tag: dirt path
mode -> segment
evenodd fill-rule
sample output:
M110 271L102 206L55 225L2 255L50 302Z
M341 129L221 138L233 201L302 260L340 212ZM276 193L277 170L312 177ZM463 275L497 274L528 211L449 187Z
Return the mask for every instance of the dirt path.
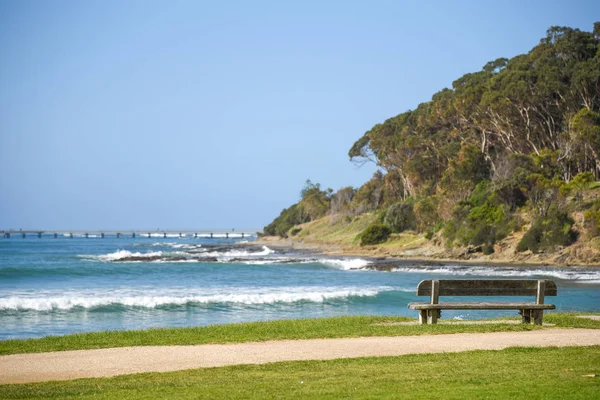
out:
M306 360L320 360L374 356L394 356L408 354L463 351L480 349L485 350L497 350L515 346L532 347L600 345L600 330L586 329L548 329L524 332L474 333L422 336L380 337L273 341L217 345L176 346L155 346L69 351L46 353L9 355L0 357L0 384L19 383L110 376L146 372L163 372L187 369L244 364L258 364L281 361Z

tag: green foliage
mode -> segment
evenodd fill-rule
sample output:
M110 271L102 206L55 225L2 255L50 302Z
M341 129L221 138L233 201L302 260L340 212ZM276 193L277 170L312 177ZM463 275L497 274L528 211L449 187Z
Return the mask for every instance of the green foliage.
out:
M397 203L389 207L386 212L382 222L390 228L395 233L399 233L408 230L412 230L416 228L417 222L416 216L413 209L413 205L411 201L406 201Z
M321 191L319 183L314 184L309 180L307 180L304 187L301 192L301 200L299 204L308 215L310 219L308 220L315 220L325 215L329 211L331 199L332 190L328 189L325 191Z
M528 236L522 248L544 249L566 241L567 234L552 226L550 215L558 216L552 208L562 209L567 203L567 194L573 194L576 200L582 200L600 175L600 24L595 24L593 33L560 26L550 27L539 44L526 53L509 59L501 58L488 62L482 70L466 74L453 81L452 87L435 93L429 101L375 125L355 142L349 152L350 159L359 162L373 161L380 169L359 189L346 188L333 195L308 181L299 204L310 220L326 214L326 209L345 218L367 213L377 213L377 221L386 224L395 232L414 229L432 239L437 222L444 222L444 235L449 245L479 245L485 253L492 252L495 243L513 230L521 213L531 213L535 219L535 228ZM594 210L589 212L588 224L594 236L600 231L599 219Z
M449 245L481 245L484 253L488 254L493 253L493 245L499 240L507 236L513 229L514 222L508 207L500 202L497 194L489 191L490 182L484 181L477 185L469 200L458 204L453 211L453 215L446 225L444 233Z
M593 205L591 209L584 214L585 218L585 225L589 232L591 237L595 237L600 236L600 200L596 200Z
M403 198L430 196L442 189L447 197L463 199L475 184L494 175L493 183L499 187L499 195L513 211L524 204L524 192L520 190L524 175L538 174L551 181L558 177L568 182L574 175L588 171L594 173L600 168L600 42L595 24L594 33L566 27L551 27L544 38L530 52L510 59L497 59L486 64L481 71L466 74L453 82L451 89L445 89L433 95L431 100L374 126L355 143L349 153L352 160L372 160L385 169L399 174L402 182ZM510 165L521 156L528 158L527 165Z
M308 222L323 217L330 209L332 189L328 189L322 192L318 183L314 184L309 180L307 180L304 187L301 192L301 200L297 203L288 208L281 211L280 215L276 218L268 225L263 228L264 235L276 235L284 238L288 236L288 231L296 225Z
M352 200L351 207L356 215L371 211L378 209L383 202L384 180L384 175L380 171L376 171L371 179L367 182L357 191Z
M591 188L592 184L595 180L594 174L588 171L576 175L566 186L567 191L573 192L575 199L579 201L583 199L583 193Z
M291 228L290 234L291 236L295 236L301 232L302 230L302 228L297 227L292 229Z
M420 232L426 232L424 231L432 232L433 227L435 226L439 219L439 214L438 216L437 210L430 196L417 200L414 206L414 214L416 218L417 226L417 230Z
M280 215L273 221L263 229L264 234L283 237L287 237L287 233L293 226L310 221L309 215L303 210L302 206L298 204L295 204L290 207L281 211Z
M366 228L360 235L360 246L373 245L385 242L389 237L392 232L390 228L387 225L375 223Z
M536 219L531 227L525 234L517 246L517 251L522 252L530 249L534 253L538 253L544 251L551 251L560 246L567 246L573 242L576 238L575 234L572 230L573 220L564 212L555 207L551 208L546 216L541 216Z

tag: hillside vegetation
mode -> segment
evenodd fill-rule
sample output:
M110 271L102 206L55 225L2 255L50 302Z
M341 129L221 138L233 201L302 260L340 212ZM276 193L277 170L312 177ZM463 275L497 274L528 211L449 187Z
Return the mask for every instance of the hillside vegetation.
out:
M267 235L289 236L355 246L387 245L403 232L424 238L440 251L490 255L495 253L534 254L562 253L571 260L600 261L594 244L600 233L600 201L597 197L600 174L600 22L596 22L592 33L566 27L551 27L544 38L528 53L509 59L501 58L487 63L481 71L467 74L454 81L452 86L433 95L432 100L374 126L355 142L349 150L349 158L356 163L374 162L380 168L369 181L358 188L346 187L334 192L308 180L301 194L300 201L282 212L264 231Z

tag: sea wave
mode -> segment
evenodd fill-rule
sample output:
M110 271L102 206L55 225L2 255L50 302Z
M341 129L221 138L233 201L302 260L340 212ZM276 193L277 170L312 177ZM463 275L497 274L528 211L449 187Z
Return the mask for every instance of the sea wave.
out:
M181 250L201 250L193 252L181 251L166 252L168 251L134 252L123 249L111 253L99 255L78 255L79 258L95 261L108 262L205 262L209 261L228 262L233 260L242 262L247 259L250 260L270 255L275 251L263 245L260 250L256 251L226 248L222 251L216 250L212 251L208 251L195 245L191 245L187 246L175 244L174 248Z
M126 250L122 249L115 252L101 255L79 255L78 257L86 259L108 262L117 261L129 258L145 258L150 259L159 257L163 256L164 252L160 251L150 252L145 253L137 252L133 252Z
M367 260L358 258L347 259L349 258L343 258L341 259L323 259L319 260L319 262L326 265L344 270L361 270L365 269L371 263Z
M304 302L321 303L332 300L341 300L353 297L373 297L383 291L392 289L385 287L377 288L292 288L271 292L244 291L243 289L236 289L234 293L214 293L179 296L171 294L162 294L150 296L139 293L116 293L98 296L81 294L49 295L42 297L28 297L14 296L0 299L0 310L26 310L41 311L68 310L80 308L89 309L114 306L146 308L153 308L173 306L214 304L251 305Z
M229 258L265 256L269 255L274 253L275 251L271 249L266 246L262 246L262 250L258 251L253 251L233 249L222 252L218 251L208 251L202 255L206 256Z
M411 267L398 267L393 269L394 272L415 273L424 273L444 275L465 276L483 276L506 277L550 277L563 280L570 280L582 283L596 284L600 282L600 270L594 269L562 269L522 268L498 267L484 266L486 267L472 266L441 266L437 267L419 266Z

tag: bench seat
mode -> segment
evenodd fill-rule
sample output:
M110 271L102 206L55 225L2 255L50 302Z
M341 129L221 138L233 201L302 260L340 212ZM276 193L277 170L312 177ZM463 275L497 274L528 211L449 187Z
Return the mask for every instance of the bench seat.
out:
M453 302L432 304L423 302L413 302L408 304L408 309L419 310L465 310L469 309L474 310L482 310L486 309L495 310L510 310L537 309L548 310L555 309L555 305L551 304L537 304L533 302L529 303L505 302L504 303L500 302Z

